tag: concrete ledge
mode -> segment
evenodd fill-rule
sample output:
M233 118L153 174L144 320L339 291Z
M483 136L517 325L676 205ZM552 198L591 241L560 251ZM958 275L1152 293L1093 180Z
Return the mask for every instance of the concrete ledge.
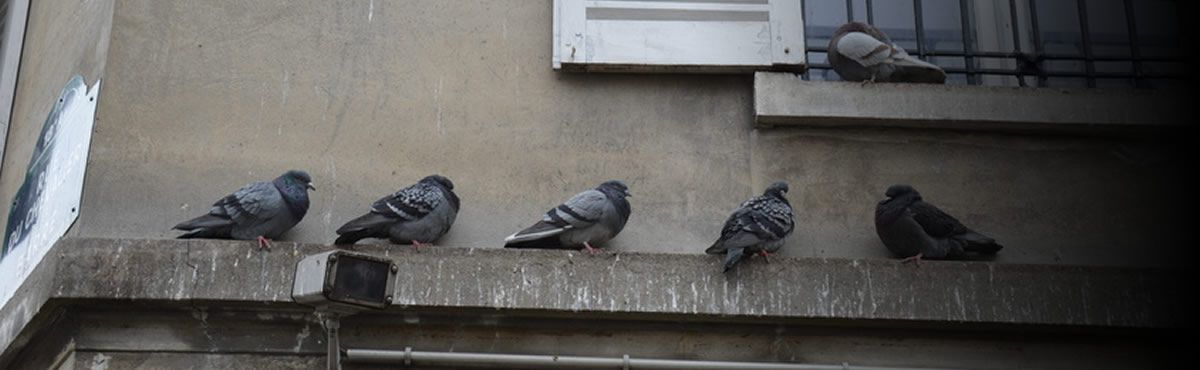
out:
M918 268L888 260L862 260L773 258L769 264L754 258L726 276L721 274L717 257L701 255L623 253L588 256L576 252L437 247L415 253L411 247L360 246L358 250L390 257L401 265L395 295L399 311L408 305L414 308L445 307L651 315L679 315L735 318L867 320L1054 325L1137 328L1161 328L1181 326L1179 273L1164 270L1036 265L1011 265L976 262L929 262ZM60 242L51 257L59 259L50 296L62 299L235 301L288 304L295 263L305 255L325 250L330 246L280 243L270 252L259 251L247 242L217 241L70 239Z
M465 317L492 316L586 320L611 323L617 320L757 325L809 324L884 328L902 326L917 329L1049 329L1053 331L1151 331L1186 327L1181 271L1101 267L999 264L979 262L928 262L919 267L886 260L772 258L770 263L754 258L727 275L720 274L720 258L705 255L624 253L590 256L572 252L436 246L418 253L406 246L367 245L357 250L393 258L401 268L395 290L397 306L373 316L388 316L456 312ZM252 242L201 240L148 240L72 238L59 241L12 301L0 310L3 325L0 367L12 359L30 339L47 328L64 307L189 307L205 326L203 307L252 308L303 314L312 310L291 302L290 291L296 262L306 255L328 250L331 246L278 242L272 251L259 251Z
M815 126L819 127L870 126L990 131L1049 132L1098 132L1179 128L1187 123L1182 118L1183 95L1163 91L1135 90L1026 88L904 84L864 84L850 82L804 81L797 74L760 72L755 74L755 112L757 126Z

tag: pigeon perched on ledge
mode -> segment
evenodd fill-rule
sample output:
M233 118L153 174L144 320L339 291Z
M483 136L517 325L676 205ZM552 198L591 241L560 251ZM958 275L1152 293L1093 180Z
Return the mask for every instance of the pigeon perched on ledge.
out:
M784 196L788 190L788 185L784 182L776 182L767 188L763 195L751 198L740 205L729 217L724 224L720 237L705 252L709 254L725 254L724 271L728 273L746 254L759 254L765 257L779 250L784 244L786 239L794 230L794 217L792 207Z
M986 255L994 254L1003 248L993 239L970 229L954 218L931 204L924 202L920 194L910 185L893 185L886 190L887 198L878 204L875 213L875 223L877 234L886 247L893 253L907 261L919 261L923 258L930 259L951 259L965 256L968 252Z
M607 241L616 236L624 227L631 213L631 208L626 197L631 196L626 185L622 181L612 180L600 184L597 188L585 191L577 194L564 203L548 211L539 222L506 238L504 248L573 249L585 248L589 253L596 253L597 249L592 245Z
M419 248L440 238L449 230L454 222L460 206L459 198L453 191L454 185L448 178L438 175L431 175L422 179L417 183L377 200L372 204L370 212L346 223L336 231L339 236L334 243L340 245L352 244L364 238L385 238L396 244L411 244Z
M291 170L269 182L263 181L252 183L217 201L207 214L178 224L172 228L189 232L177 237L181 239L208 238L248 240L257 239L260 248L269 248L271 239L277 238L300 222L309 208L308 190L315 190L310 175L305 171Z
M828 62L842 79L848 81L897 82L928 83L941 84L945 82L946 74L941 68L911 56L901 47L893 43L886 34L871 25L859 22L850 22L837 29L830 41L828 48Z

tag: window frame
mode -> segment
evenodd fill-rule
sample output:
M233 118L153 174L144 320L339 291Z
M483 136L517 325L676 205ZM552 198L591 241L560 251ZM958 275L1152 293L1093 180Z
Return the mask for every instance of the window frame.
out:
M783 70L801 72L806 68L805 41L801 0L572 0L553 0L553 45L552 68L561 71L746 73L763 70ZM729 37L702 38L707 25L736 32L707 32ZM615 27L622 24L626 26L636 26L661 32L642 32ZM688 34L678 31L689 28L702 31ZM634 36L644 39L639 43L629 42ZM706 45L702 49L694 45Z

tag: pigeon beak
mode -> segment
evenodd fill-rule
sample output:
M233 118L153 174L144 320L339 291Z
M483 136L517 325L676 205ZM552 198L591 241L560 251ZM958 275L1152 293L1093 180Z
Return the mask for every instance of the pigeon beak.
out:
M311 182L306 184L306 188L315 191L316 189L316 188Z

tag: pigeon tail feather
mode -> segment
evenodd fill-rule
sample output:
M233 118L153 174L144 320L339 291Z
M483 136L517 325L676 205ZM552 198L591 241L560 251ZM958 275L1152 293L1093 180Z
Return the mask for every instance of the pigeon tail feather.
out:
M558 238L537 238L539 239L534 239L515 241L507 241L503 248L535 249L578 249L582 247L578 246L566 246L562 244Z
M719 254L725 252L725 248L721 240L716 240L710 247L706 248L705 253L708 254Z
M354 245L357 241L368 238L373 237L373 233L372 230L355 230L353 231L347 232L340 234L338 238L334 242L335 245Z
M899 67L893 74L893 79L901 81L917 83L930 83L941 84L945 83L946 75L942 69L929 63L910 57L893 62L893 64Z
M514 245L525 242L531 242L541 240L561 233L566 229L562 226L556 225L543 220L527 228L505 238L506 247L510 245Z
M728 272L743 258L744 254L744 248L732 248L727 251L724 264L724 268L723 272Z
M212 228L204 227L192 229L190 232L177 236L177 239L209 238L229 238L231 235L232 225L227 225L225 226Z
M231 219L210 214L207 214L181 223L173 227L173 229L188 231L205 228L211 228L234 225Z
M994 254L1001 250L1003 246L997 243L994 239L975 232L969 232L959 236L956 238L964 242L963 250L973 252L984 254Z
M348 222L335 231L338 235L348 233L359 232L376 228L376 227L386 225L396 220L395 219L374 213L369 213L354 219Z

